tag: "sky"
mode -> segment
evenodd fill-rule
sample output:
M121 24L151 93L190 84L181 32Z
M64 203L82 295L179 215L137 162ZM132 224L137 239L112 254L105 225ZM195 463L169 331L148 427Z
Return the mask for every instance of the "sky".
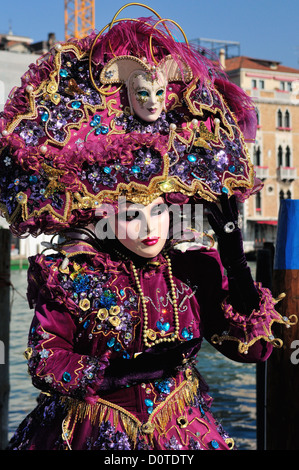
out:
M240 43L240 54L255 58L278 61L286 66L299 69L299 0L213 0L213 2L198 0L145 0L141 2L153 9L163 18L169 18L179 23L189 41L198 38L214 39L222 41L231 41ZM57 41L64 41L64 0L31 0L27 3L22 0L1 0L0 33L7 34L11 27L13 34L30 37L36 42L48 39L48 33L55 33ZM129 1L123 0L95 0L96 29L100 30L111 21L117 11ZM147 16L155 16L151 11L138 6L129 6L120 13L119 18ZM232 52L238 52L237 48Z

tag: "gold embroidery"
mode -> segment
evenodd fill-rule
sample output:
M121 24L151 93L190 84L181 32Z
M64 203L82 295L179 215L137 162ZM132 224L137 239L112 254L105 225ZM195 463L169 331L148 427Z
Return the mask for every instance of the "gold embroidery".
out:
M89 299L81 299L79 303L79 308L84 311L87 311L90 307L90 303Z
M108 310L106 308L103 308L99 309L99 310L97 314L97 318L101 320L105 320L108 316Z
M121 324L121 319L119 317L115 316L111 316L110 318L109 316L109 320L108 318L109 322L113 325L112 326L116 327L119 326L120 322Z

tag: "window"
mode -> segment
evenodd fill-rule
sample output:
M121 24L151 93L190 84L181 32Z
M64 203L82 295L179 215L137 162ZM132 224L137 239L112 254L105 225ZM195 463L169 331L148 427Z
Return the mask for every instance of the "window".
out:
M256 113L257 120L257 124L259 127L261 123L260 122L260 113L258 109L257 108L255 109Z
M265 80L259 80L259 89L264 89L265 88L264 81Z
M257 148L255 145L253 153L253 161L254 165L259 166L261 165L261 153L259 145Z
M277 114L277 128L279 128L282 130L290 130L291 128L291 115L289 110L287 110L283 113L281 109L278 109Z
M258 192L255 197L255 202L256 212L261 213L261 194L262 193Z
M278 167L284 166L285 167L291 167L291 150L289 146L286 146L285 151L283 149L281 145L279 145L277 151L277 163Z
M284 127L289 128L290 128L290 114L288 110L286 110L284 117Z
M274 195L275 191L274 188L275 187L271 185L267 185L266 189L267 195Z
M253 88L257 88L257 80L256 79L252 79L251 82L251 87Z
M281 91L285 91L285 82L284 81L280 81L279 88Z
M292 82L282 81L280 81L279 88L279 90L284 91L286 91L291 92L292 90Z
M278 159L278 167L283 166L283 151L281 146L279 146L278 149L277 157Z
M291 165L291 150L289 146L287 144L285 151L283 149L281 145L279 145L277 151L277 165L279 166L283 166L290 167Z
M292 199L292 195L291 190L283 191L282 189L279 193L280 200L288 199Z
M285 158L285 165L286 167L290 167L291 165L291 154L290 147L288 146L286 147Z

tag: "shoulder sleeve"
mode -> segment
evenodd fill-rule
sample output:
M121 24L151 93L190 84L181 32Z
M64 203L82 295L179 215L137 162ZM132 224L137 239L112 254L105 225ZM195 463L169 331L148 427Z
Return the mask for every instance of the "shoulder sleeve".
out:
M248 315L240 313L230 302L230 286L217 250L213 249L203 249L187 252L178 257L186 255L185 262L182 257L180 263L186 267L191 282L197 286L197 297L200 307L200 314L205 338L222 353L233 360L244 362L256 362L266 360L269 356L273 347L282 347L282 341L273 334L273 324L278 323L283 324L289 327L297 322L297 317L282 317L275 309L276 303L284 297L274 299L269 289L265 288L260 283L255 283L256 288L259 295L259 306Z
M62 260L46 258L42 255L30 260L28 294L29 302L36 309L29 334L28 347L25 354L28 360L28 367L34 386L46 392L57 392L82 398L87 394L94 395L101 387L104 373L109 363L109 352L97 357L76 352L75 343L77 324L78 307L70 299L67 292L58 280L59 267Z

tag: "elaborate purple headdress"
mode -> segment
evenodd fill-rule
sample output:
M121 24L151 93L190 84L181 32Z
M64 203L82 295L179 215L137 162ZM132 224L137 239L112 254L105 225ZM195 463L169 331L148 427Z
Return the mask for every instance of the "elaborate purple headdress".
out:
M146 203L161 195L181 194L188 197L215 201L222 192L247 198L254 189L254 172L249 157L245 141L254 139L256 127L256 114L251 100L240 88L228 81L219 63L196 50L185 41L181 43L173 38L165 20L148 18L114 21L98 34L93 33L82 40L75 39L56 45L23 75L20 87L13 89L0 117L0 209L16 235L47 233L51 234L64 229L90 223L99 205L108 202L115 203L120 196L126 196L128 200ZM128 98L127 87L129 75L140 70L151 77L161 74L166 77L165 101L163 111L154 122L144 121L134 114Z

